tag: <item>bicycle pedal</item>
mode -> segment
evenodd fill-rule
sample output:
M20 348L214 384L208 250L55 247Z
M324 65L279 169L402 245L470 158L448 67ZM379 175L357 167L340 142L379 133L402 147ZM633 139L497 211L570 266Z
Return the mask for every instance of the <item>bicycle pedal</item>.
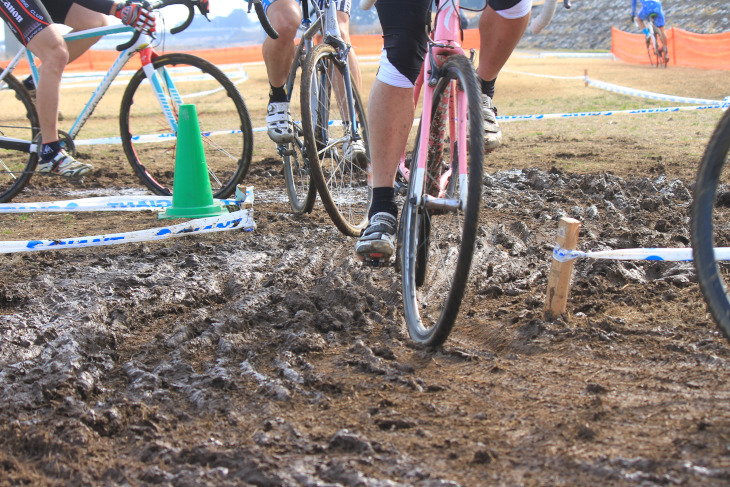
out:
M393 266L393 262L389 260L385 260L378 257L362 256L358 255L359 260L360 259L364 266L372 267L374 268L391 267Z

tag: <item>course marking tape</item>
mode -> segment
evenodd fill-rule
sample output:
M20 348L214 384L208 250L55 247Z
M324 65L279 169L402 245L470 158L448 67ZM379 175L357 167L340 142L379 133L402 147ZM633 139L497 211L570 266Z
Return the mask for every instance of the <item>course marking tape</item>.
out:
M170 226L130 232L52 240L6 241L0 241L0 253L10 253L92 247L149 241L161 240L180 236L193 235L238 229L250 232L257 227L252 217L253 209L244 209L220 216L196 219Z
M682 97L658 93L635 89L614 84L597 80L590 79L587 75L581 76L562 76L532 73L506 69L502 69L503 72L528 76L555 79L579 79L584 81L588 86L592 86L596 88L627 95L656 100L692 104L715 105L723 105L728 103L727 100L717 100L696 98Z
M692 104L723 105L724 100L716 100L693 98L675 96L633 89L614 84L590 79L586 77L586 83L590 86L622 94L651 99L658 100Z
M716 109L723 108L719 105L708 105L710 106L678 107L669 107L623 110L594 112L560 113L528 115L506 116L498 116L497 120L506 122L550 119L563 118L581 118L595 116L606 116L626 114L634 115L635 114L647 114L666 113L695 110Z
M256 225L253 219L253 205L254 199L253 186L247 186L245 194L237 187L235 200L214 200L238 205L244 209L218 216L194 219L181 223L164 227L129 232L51 240L0 241L0 254L22 252L90 247L159 240L188 235L227 231L236 229L251 231L255 229ZM89 198L89 200L99 200L105 198ZM44 210L48 211L67 211L65 210Z
M157 211L165 209L172 206L172 196L139 195L98 197L78 199L53 201L45 202L13 203L0 203L0 214L7 213L55 212L102 211L142 211L146 210ZM233 205L239 205L243 202L236 199L214 199L214 204Z
M556 79L566 79L585 80L585 76L562 76L542 74L532 73L507 69L503 69L502 72L503 72L528 76L545 78Z
M692 248L641 248L583 252L575 250L569 250L556 246L553 250L553 258L559 262L566 262L580 258L624 260L667 261L693 261L693 252ZM719 261L725 261L730 260L730 247L720 247L714 249L715 255L715 259Z

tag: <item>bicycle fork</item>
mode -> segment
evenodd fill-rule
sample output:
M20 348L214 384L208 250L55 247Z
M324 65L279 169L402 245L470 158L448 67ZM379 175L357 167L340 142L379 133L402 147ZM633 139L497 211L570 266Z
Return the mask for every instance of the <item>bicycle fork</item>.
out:
M418 157L415 163L415 171L410 172L411 183L424 190L416 193L411 203L427 210L436 210L454 212L465 208L468 195L467 174L467 143L457 143L457 141L466 141L467 133L467 104L466 95L456 82L452 86L443 88L449 91L441 100L440 106L432 106L430 102L424 104L421 122L422 129L419 135L418 149ZM455 161L448 161L449 168L445 171L433 171L439 176L437 181L426 181L429 171L429 164L433 166L444 164L443 157L444 152L442 148L433 151L423 149L444 145L447 128L445 119L448 112L449 132L452 136L449 142L451 149L448 153L453 154L453 149L456 144L457 155ZM429 74L429 79L424 88L424 100L432 100L434 88L438 82L438 74L434 65L430 64L432 68ZM439 140L431 140L430 127L432 123L444 124L435 135ZM461 190L458 198L452 198L454 191L448 189L450 184L458 185ZM427 182L437 187L436 196L428 194ZM429 59L432 53L428 53ZM452 139L456 134L456 140Z
M168 71L163 66L156 71L152 62L158 55L150 46L140 51L140 55L142 63L142 68L149 82L158 101L172 133L176 135L178 131L178 122L175 113L179 113L180 107L183 103L182 98L176 88ZM175 106L171 106L166 94L165 87L169 95L169 99Z

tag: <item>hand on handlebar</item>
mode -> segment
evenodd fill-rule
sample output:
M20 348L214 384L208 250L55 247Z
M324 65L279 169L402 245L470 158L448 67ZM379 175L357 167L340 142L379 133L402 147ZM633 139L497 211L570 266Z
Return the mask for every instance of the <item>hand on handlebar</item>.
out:
M154 14L149 8L148 2L138 2L127 0L127 3L118 3L115 15L118 18L126 25L132 26L135 30L146 33L154 33L156 28Z

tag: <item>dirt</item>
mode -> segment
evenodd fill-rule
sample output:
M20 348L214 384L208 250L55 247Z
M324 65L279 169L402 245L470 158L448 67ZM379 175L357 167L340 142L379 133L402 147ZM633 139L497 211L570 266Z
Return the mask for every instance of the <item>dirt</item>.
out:
M364 268L353 255L354 239L339 235L318 202L312 215L294 216L288 208L278 163L264 134L256 134L257 153L245 184L255 187L255 232L229 232L118 246L0 255L0 485L279 485L283 486L666 485L728 485L730 478L729 346L707 314L691 263L577 260L566 315L547 321L542 314L558 218L564 214L581 220L580 250L689 246L688 213L697 163L721 111L703 111L504 123L505 146L488 156L478 249L458 323L444 346L434 351L413 345L406 332L400 301L400 278L392 268ZM69 237L160 226L153 213L3 214L3 240ZM576 101L608 111L628 99L554 81L502 74L497 100L501 115L562 111ZM726 72L669 69L659 78L654 70L592 60L589 69L607 81L681 96L722 97ZM79 186L37 176L16 201L38 201L141 190L121 154L101 163L82 151L99 168ZM531 71L567 75L579 68L575 61L530 61ZM256 120L263 89L244 93ZM517 59L512 69L529 68Z

